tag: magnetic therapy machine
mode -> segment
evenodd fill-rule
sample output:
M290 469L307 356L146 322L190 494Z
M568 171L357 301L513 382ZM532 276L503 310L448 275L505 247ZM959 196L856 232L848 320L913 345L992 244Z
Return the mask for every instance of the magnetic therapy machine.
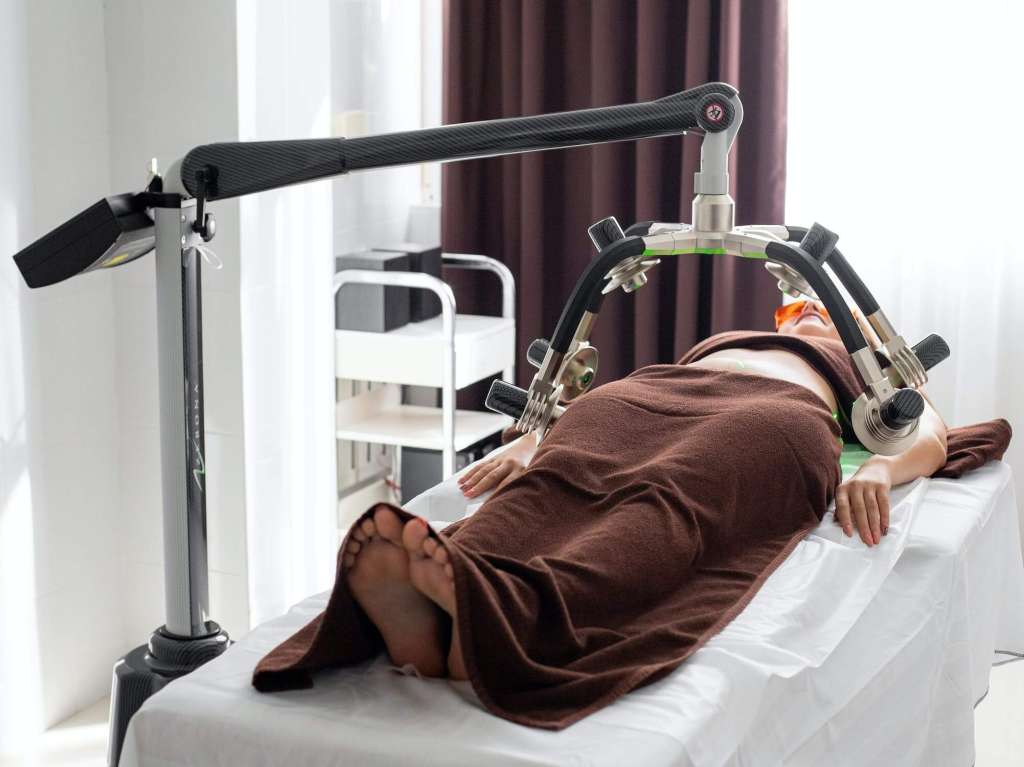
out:
M605 295L619 287L630 293L646 284L646 272L664 256L710 254L762 260L784 294L820 299L830 314L864 388L849 414L855 434L868 451L884 454L900 453L913 442L925 401L917 390L927 381L927 370L950 355L947 344L934 333L913 347L906 344L836 245L838 236L821 226L734 225L734 203L729 194L728 154L742 121L743 109L736 89L724 83L711 83L650 102L472 123L368 137L207 144L191 150L162 176L154 174L144 191L104 198L13 256L29 288L44 287L89 271L115 267L155 251L156 268L166 619L149 640L115 663L111 704L110 761L116 765L129 719L148 696L226 650L230 638L208 615L200 249L215 235L215 221L206 203L360 170L433 161L449 161L697 132L703 135L700 170L696 174L691 224L642 222L623 230L614 218L605 218L588 229L597 254L579 278L549 340L539 339L530 344L527 357L538 369L527 391L500 380L493 383L486 405L516 419L517 430L542 437L567 403L584 393L594 381L598 351L587 342ZM876 352L866 340L826 265L847 291L883 344Z

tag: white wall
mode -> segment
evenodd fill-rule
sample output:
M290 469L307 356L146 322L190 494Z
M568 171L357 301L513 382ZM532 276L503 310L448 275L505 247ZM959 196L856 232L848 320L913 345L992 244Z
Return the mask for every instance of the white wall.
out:
M0 235L0 753L13 749L45 726L92 702L109 688L111 662L124 650L117 569L118 425L113 282L111 273L93 274L38 291L27 289L10 256L52 227L109 192L107 91L102 0L85 0L71 4L49 0L5 0L0 3Z
M196 144L239 139L235 0L162 2L158 0L106 0L105 15L110 102L111 190L126 191L143 187L150 158L156 156L163 170ZM138 645L164 618L154 259L146 257L115 270L116 364L121 418L118 457L122 472L119 495L121 542L120 549L127 642ZM249 628L247 576L241 378L239 217L237 201L224 201L213 206L218 232L211 245L224 265L220 271L203 267L203 302L207 488L211 614L236 638Z

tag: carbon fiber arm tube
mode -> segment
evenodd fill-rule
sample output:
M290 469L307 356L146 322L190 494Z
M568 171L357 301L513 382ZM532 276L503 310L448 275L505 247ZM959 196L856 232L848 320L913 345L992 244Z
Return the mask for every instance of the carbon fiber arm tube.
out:
M711 83L657 100L635 104L443 126L436 128L349 139L334 138L285 141L223 143L203 145L190 150L181 163L181 182L192 197L201 193L197 173L207 171L206 200L225 199L360 170L433 161L448 161L679 134L698 127L698 111L706 97L719 93L727 99L737 94L735 88L723 83Z

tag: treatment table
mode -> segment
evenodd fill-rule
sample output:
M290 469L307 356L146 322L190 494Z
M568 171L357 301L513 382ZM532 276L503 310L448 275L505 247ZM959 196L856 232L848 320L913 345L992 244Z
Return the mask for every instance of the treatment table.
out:
M830 513L771 576L740 615L669 677L637 690L563 731L543 731L514 724L486 713L467 683L420 679L398 673L383 656L359 666L319 673L311 690L258 694L249 683L258 659L324 609L327 593L310 597L279 618L257 627L223 654L150 697L130 722L120 767L161 767L226 765L316 767L332 765L622 765L715 767L721 765L946 765L968 767L974 763L973 708L986 694L991 664L1024 654L1024 577L1011 468L996 460L958 480L925 479L894 490L890 533L874 549L842 534ZM452 478L416 498L407 508L442 525L473 511Z

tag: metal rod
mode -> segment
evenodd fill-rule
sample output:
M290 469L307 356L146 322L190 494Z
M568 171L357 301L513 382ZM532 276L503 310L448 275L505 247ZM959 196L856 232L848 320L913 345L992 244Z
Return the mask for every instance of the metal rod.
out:
M209 633L207 624L209 608L207 557L205 440L204 435L201 295L201 258L192 246L197 237L190 228L195 219L195 200L185 200L179 207L155 208L158 354L165 574L166 630L180 637L199 637Z
M515 319L515 279L511 271L505 264L491 257L475 254L450 253L444 252L442 256L444 266L451 268L492 272L498 276L502 287L502 318ZM503 379L507 381L515 381L515 358L513 354L513 361L502 372ZM515 327L513 323L513 341L512 348L515 349Z

